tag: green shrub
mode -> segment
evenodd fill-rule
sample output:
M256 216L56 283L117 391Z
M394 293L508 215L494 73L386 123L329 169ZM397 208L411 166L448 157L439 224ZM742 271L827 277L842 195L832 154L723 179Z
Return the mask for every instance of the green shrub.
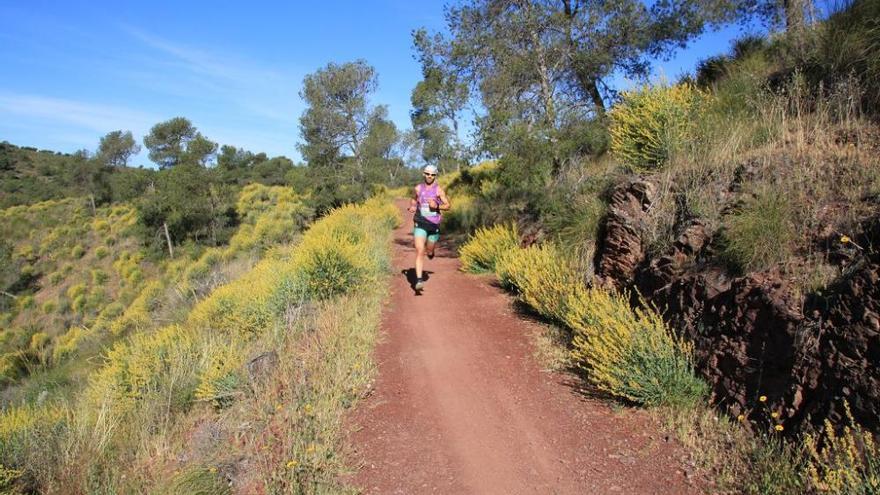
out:
M691 347L673 335L657 313L649 309L631 309L628 299L622 295L600 289L587 288L570 258L552 244L508 251L499 258L496 269L502 284L517 291L522 300L541 314L566 326L572 333L572 359L587 371L588 379L598 388L614 396L648 406L693 404L707 393L707 385L695 376L691 360Z
M507 251L518 249L519 245L519 237L515 225L496 225L488 228L480 228L460 250L460 260L463 270L474 273L491 272L495 270L496 261Z
M199 384L195 391L195 399L212 402L215 407L220 408L228 406L232 401L242 383L240 372L244 358L240 349L235 344L213 345L207 364L203 368L199 377Z
M21 311L29 309L34 307L35 303L34 297L31 295L25 295L19 297L17 301L19 310Z
M56 310L57 306L56 302L52 301L47 301L42 305L42 309L45 314L50 314L54 312Z
M324 236L320 239L316 236L311 237L308 243L303 243L297 251L294 263L298 273L297 279L307 298L324 299L343 293L358 286L368 278L368 272L360 250L357 245L346 242L335 236Z
M143 280L143 274L139 267L131 270L126 277L126 283L132 285L136 285Z
M854 0L840 3L844 8L830 16L827 21L816 27L817 43L806 55L806 69L813 80L822 82L829 87L853 76L857 78L862 86L863 104L865 109L876 115L880 106L880 41L880 25L876 19L880 19L880 3L873 0Z
M44 332L37 332L32 335L29 345L29 348L33 351L38 351L45 347L48 343L50 341L50 337Z
M694 123L706 97L702 92L688 84L679 84L671 86L664 84L645 86L639 90L624 92L621 101L609 113L611 120L610 128L612 152L624 162L637 169L653 169L664 166L672 155L682 150L685 144L692 140L696 134Z
M481 210L477 199L469 195L463 194L455 197L455 202L453 208L448 212L444 214L443 223L443 228L444 232L462 233L468 233L474 230L480 224Z
M724 222L722 258L726 260L731 267L742 273L765 269L776 263L784 261L792 254L792 244L796 239L795 227L792 221L793 215L788 199L783 195L770 191L761 194L750 200L737 212L727 217Z
M87 306L88 300L86 294L80 294L73 298L71 304L71 308L75 313L79 314L83 314Z
M219 474L217 468L198 467L193 468L187 468L180 473L172 477L169 483L169 487L161 492L170 495L226 495L232 493L229 483Z
M72 248L70 254L71 257L75 259L79 259L80 258L85 254L85 250L82 245L77 244L77 245Z
M109 276L104 270L98 269L92 269L91 274L92 284L96 286L100 286L104 284L108 280Z
M49 275L48 279L51 285L56 285L62 281L64 276L62 273L58 272L54 272Z
M596 387L613 395L646 406L690 406L703 398L708 391L708 386L694 375L691 346L673 335L659 315L649 308L630 309L628 297L600 289L587 289L579 292L576 302L570 302L570 307L578 309L572 312L584 315L574 333L572 356L587 370L589 379Z
M98 259L102 259L106 257L110 252L109 249L103 246L98 246L95 251L95 254Z
M84 337L85 333L82 327L70 327L65 333L58 336L55 341L52 352L52 360L57 363L76 352L81 341Z
M745 451L746 461L750 469L748 475L739 480L743 493L761 495L785 495L797 493L805 493L805 486L803 474L803 456L798 446L787 441L776 432L755 435Z
M122 314L125 310L125 306L118 302L114 302L109 304L101 311L101 315L105 318L114 318Z

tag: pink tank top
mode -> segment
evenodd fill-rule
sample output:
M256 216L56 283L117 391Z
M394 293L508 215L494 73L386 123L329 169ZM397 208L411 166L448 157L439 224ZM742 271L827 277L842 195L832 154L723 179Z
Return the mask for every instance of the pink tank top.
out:
M439 211L432 210L429 205L431 200L434 199L438 205L442 202L439 197L439 187L437 183L435 183L430 186L423 184L418 184L417 189L418 193L419 213L424 219L434 224L438 224L441 222L442 216Z

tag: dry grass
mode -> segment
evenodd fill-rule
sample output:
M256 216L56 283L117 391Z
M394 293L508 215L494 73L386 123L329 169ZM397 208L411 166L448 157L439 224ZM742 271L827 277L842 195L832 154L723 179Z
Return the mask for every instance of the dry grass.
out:
M827 90L822 97L809 94L796 76L785 90L774 93L758 92L750 106L755 109L741 118L723 120L709 115L704 129L706 134L693 148L673 159L667 169L654 177L659 184L659 196L648 215L642 235L652 254L664 252L675 239L681 226L693 218L699 218L712 230L726 231L725 236L732 246L727 257L735 267L744 270L758 270L779 266L790 271L796 266L818 266L822 261L812 249L815 239L834 234L852 232L873 207L863 200L880 190L880 159L875 152L878 130L849 103L860 98L858 83L854 81ZM775 220L762 214L770 205L775 213ZM803 279L804 291L815 283Z
M688 408L662 408L655 411L660 422L690 454L691 462L712 493L724 494L785 495L804 492L806 488L803 472L802 456L795 446L784 441L775 430L764 425L752 430L705 405Z

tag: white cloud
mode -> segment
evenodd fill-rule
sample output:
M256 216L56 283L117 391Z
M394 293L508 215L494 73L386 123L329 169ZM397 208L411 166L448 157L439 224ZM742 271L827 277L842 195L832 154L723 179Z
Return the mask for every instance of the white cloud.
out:
M9 119L22 118L59 123L72 124L81 129L103 133L119 129L128 129L138 132L145 132L157 119L145 112L124 107L72 100L38 95L7 92L0 92L0 114Z
M219 53L171 41L130 26L122 26L123 30L154 53L152 57L142 61L138 69L129 73L129 77L152 89L234 107L245 117L257 117L290 124L295 122L304 107L297 93L302 74L257 63L229 53ZM158 80L160 86L153 86Z

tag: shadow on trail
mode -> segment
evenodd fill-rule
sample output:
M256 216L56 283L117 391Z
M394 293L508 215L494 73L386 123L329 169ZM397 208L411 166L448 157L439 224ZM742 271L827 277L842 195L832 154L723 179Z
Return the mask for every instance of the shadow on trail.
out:
M416 277L415 270L414 268L406 268L408 269L401 270L401 274L405 276L410 287L413 291L415 295L421 295L421 291L415 289L415 285L418 280ZM427 270L423 270L423 280L427 282L430 278L430 275L435 272Z
M585 366L577 366L573 364L557 370L558 382L566 387L582 401L601 401L611 406L615 405L629 407L633 407L637 404L616 397L596 387L589 379L589 369ZM555 345L560 345L569 351L573 350L571 331L555 320L542 315L523 302L517 299L513 299L512 304L515 314L520 318L544 326L550 326L555 327L557 333L555 337ZM489 284L503 290L507 290L497 280ZM508 293L515 296L508 289Z

